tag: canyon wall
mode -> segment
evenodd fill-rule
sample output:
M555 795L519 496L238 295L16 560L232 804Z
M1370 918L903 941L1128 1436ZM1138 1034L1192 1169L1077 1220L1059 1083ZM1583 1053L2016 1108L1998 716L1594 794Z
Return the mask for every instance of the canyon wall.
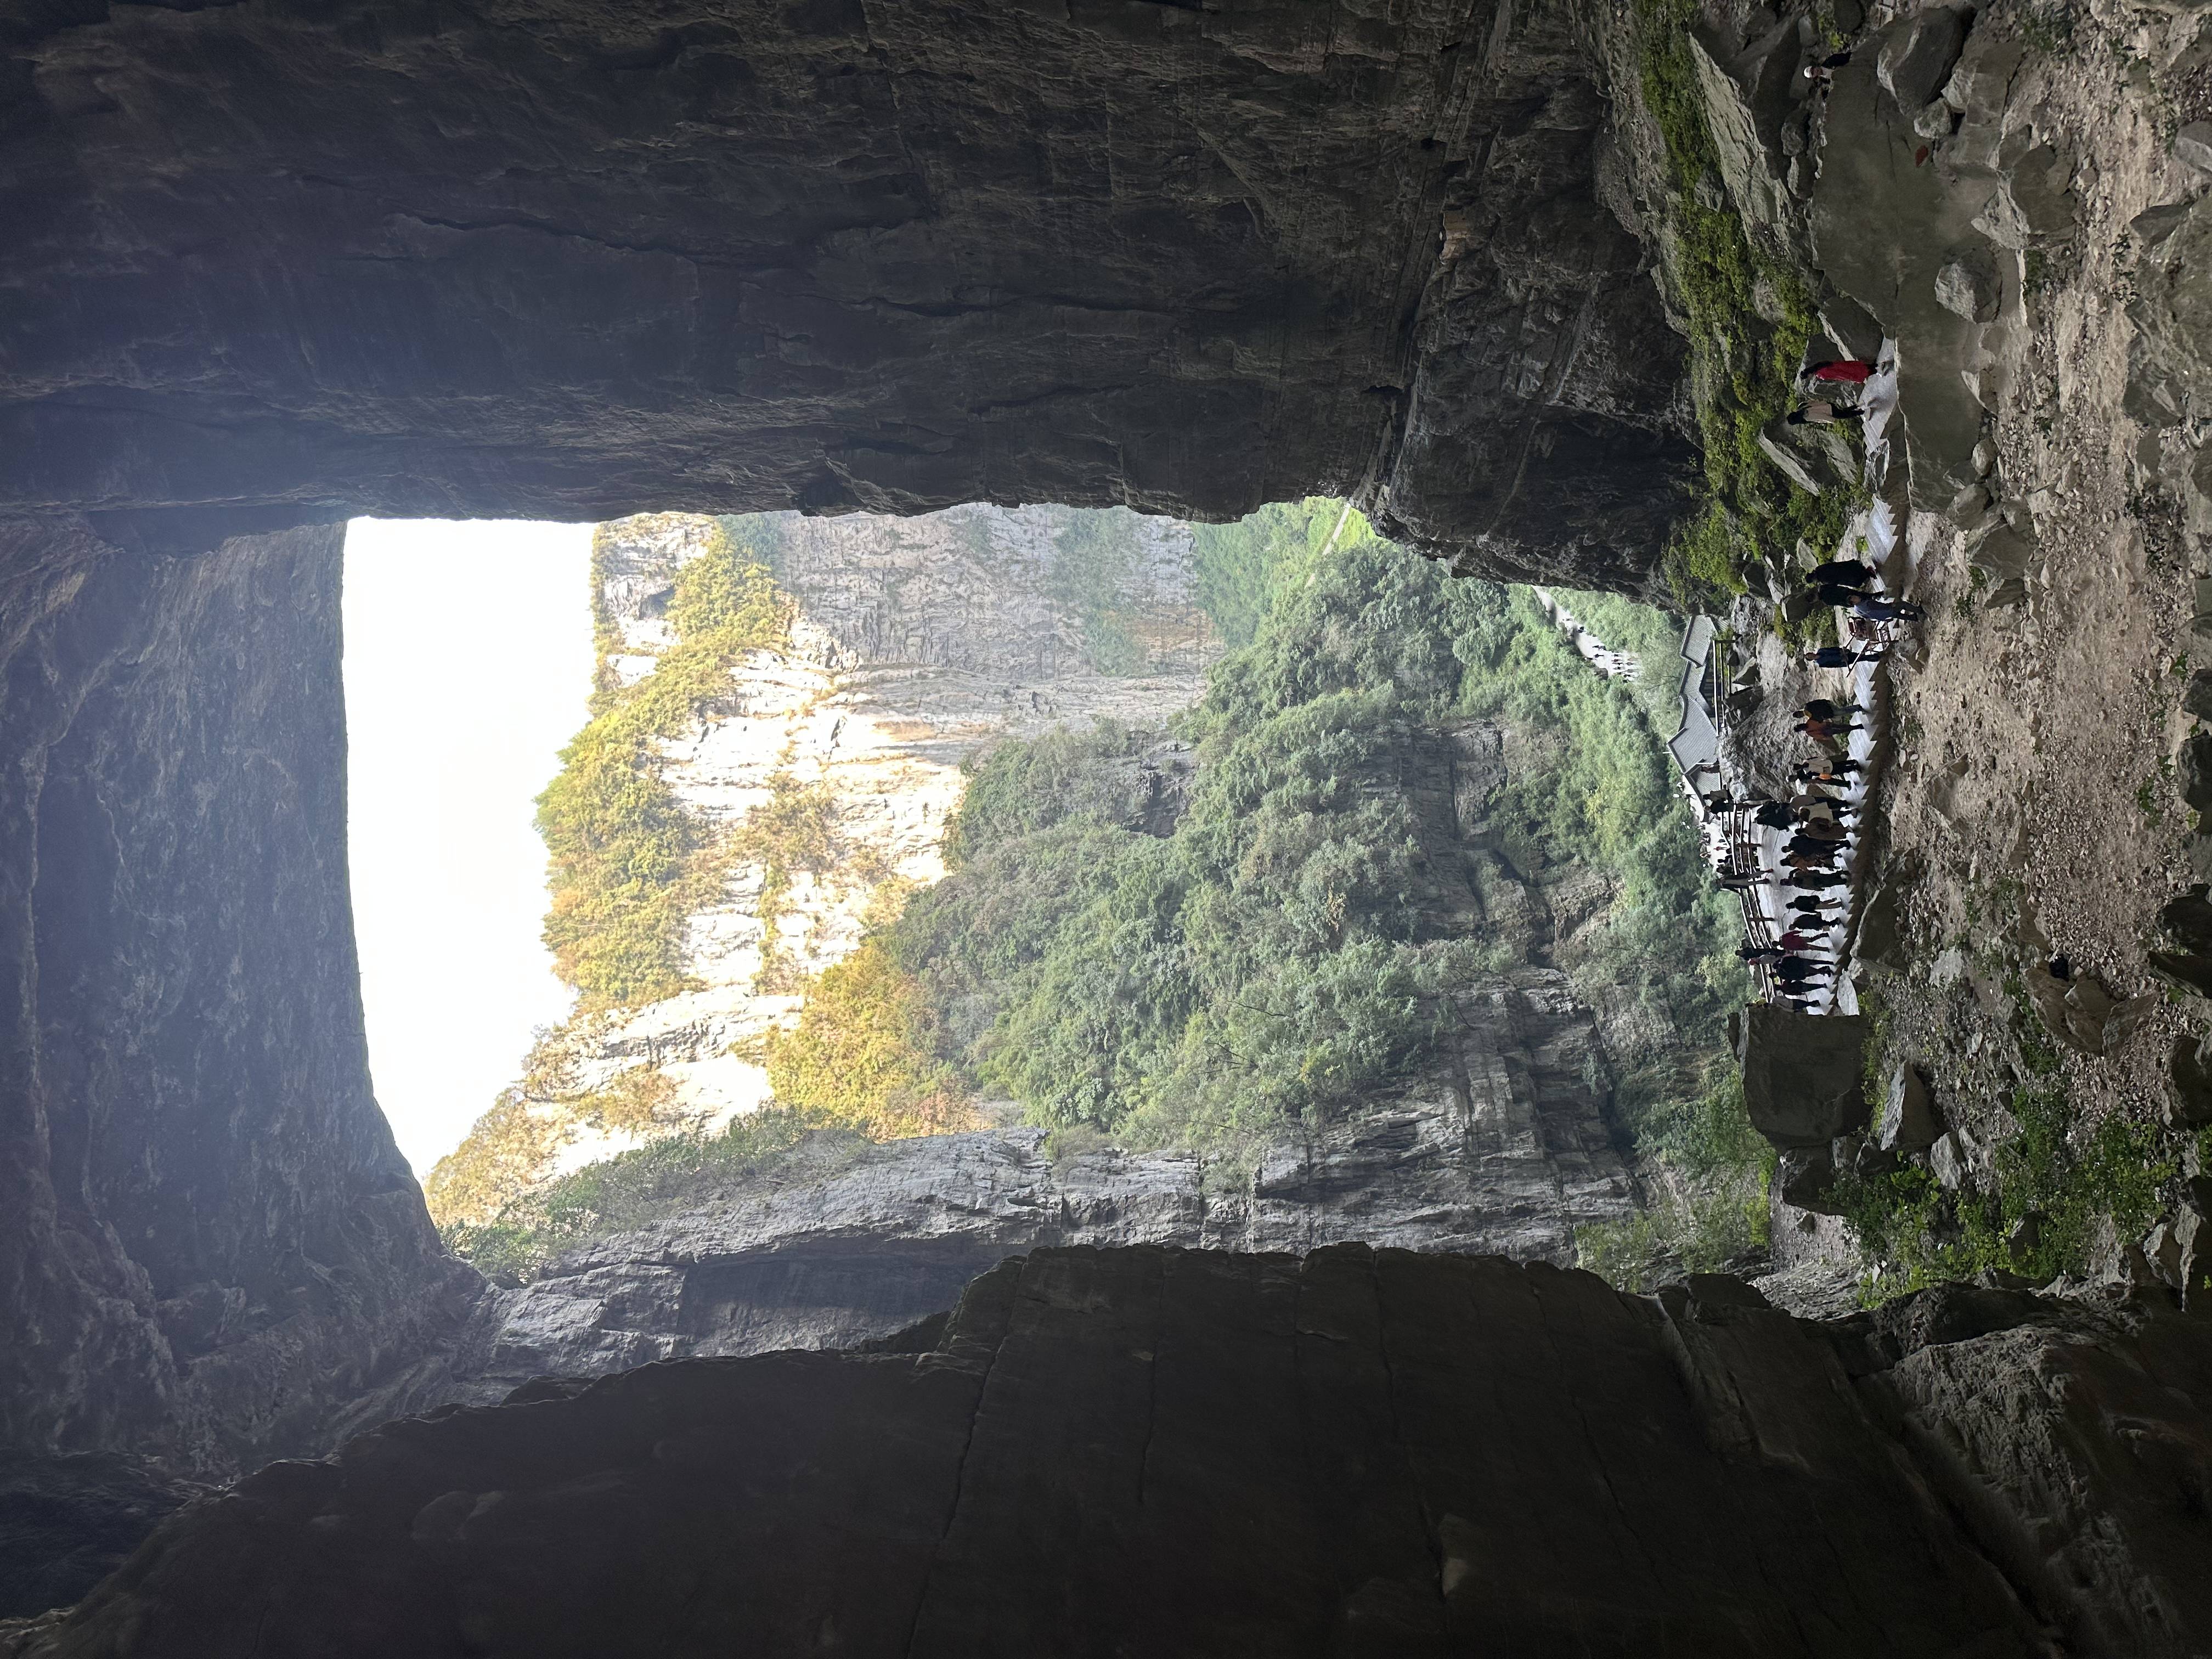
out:
M1554 970L1528 969L1466 991L1457 1000L1455 1036L1431 1069L1367 1103L1348 1120L1272 1146L1252 1168L1194 1152L1097 1150L1052 1158L1041 1129L1016 1127L867 1144L821 1134L766 1169L647 1226L597 1239L558 1256L527 1285L488 1292L455 1349L348 1411L355 1425L455 1401L491 1404L532 1376L590 1377L668 1358L839 1347L885 1336L953 1304L968 1282L1008 1256L1048 1246L1167 1244L1221 1250L1298 1252L1346 1241L1571 1264L1575 1227L1634 1215L1638 1199L1606 1115L1605 1059L1593 1017Z
M677 638L664 617L679 572L722 536L768 561L795 607L787 647L747 653L712 711L658 746L660 776L711 841L741 843L755 813L814 814L820 831L813 862L788 869L771 896L765 863L739 854L714 896L690 914L681 952L687 988L656 1000L581 1013L538 1044L518 1095L480 1126L429 1182L441 1222L488 1220L500 1203L580 1165L676 1133L710 1133L769 1098L761 1039L796 1019L809 978L850 953L879 894L933 883L944 873L943 836L964 792L963 764L998 741L1104 719L1152 728L1196 701L1222 644L1196 602L1190 526L1139 514L971 505L906 520L868 514L817 520L787 514L733 521L669 513L616 520L596 532L592 602L604 639L603 674L614 687L635 685ZM591 1104L615 1085L656 1091L654 1111L611 1125Z
M513 15L375 4L120 9L59 0L0 21L11 117L0 131L0 281L14 298L0 331L0 513L91 513L111 538L168 548L349 514L605 519L647 509L920 512L970 501L1066 502L1220 519L1309 492L1356 495L1393 532L1486 568L1631 586L1645 579L1695 460L1678 393L1682 360L1633 234L1600 202L1609 106L1574 0L1219 9L1085 0L1009 7L857 0L623 8L550 0Z

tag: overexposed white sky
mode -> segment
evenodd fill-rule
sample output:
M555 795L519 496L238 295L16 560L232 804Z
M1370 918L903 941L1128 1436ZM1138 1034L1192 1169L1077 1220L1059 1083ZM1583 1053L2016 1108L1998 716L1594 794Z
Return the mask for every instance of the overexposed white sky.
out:
M534 799L557 768L556 752L584 723L592 662L588 585L591 525L356 520L348 526L343 580L344 672L349 743L349 855L371 1064L377 1096L417 1176L425 1175L517 1075L534 1028L565 1018L573 994L555 978L539 935L546 905L544 849L532 825Z

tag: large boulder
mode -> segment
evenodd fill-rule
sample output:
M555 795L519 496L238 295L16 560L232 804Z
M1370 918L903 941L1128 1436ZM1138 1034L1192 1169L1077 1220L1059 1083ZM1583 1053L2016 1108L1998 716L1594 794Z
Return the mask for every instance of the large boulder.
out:
M853 1659L1330 1654L1346 1659L1483 1655L1784 1659L1869 1655L2026 1659L2051 1652L2043 1624L2110 1635L2080 1653L2202 1653L2212 1632L2212 1524L2184 1476L2206 1435L2212 1328L2178 1318L2138 1335L2027 1296L1938 1294L1832 1322L1796 1321L1741 1283L1700 1274L1646 1299L1618 1293L1592 1275L1500 1260L1341 1248L1297 1256L1043 1249L978 1279L948 1320L873 1350L649 1364L592 1384L533 1383L502 1406L396 1421L356 1437L330 1462L278 1463L173 1520L68 1620L30 1633L21 1659L400 1659L466 1654L554 1659L831 1654Z
M1861 1076L1866 1020L1858 1015L1811 1015L1783 1005L1756 1003L1745 1009L1739 1024L1738 1058L1741 1063L1747 1110L1753 1125L1771 1145L1784 1151L1825 1146L1837 1138L1864 1128L1869 1115Z
M2197 1039L2183 1034L2172 1039L2168 1064L2169 1091L2161 1113L2169 1126L2178 1130L2192 1130L2212 1122L2212 1063Z
M2135 1030L2159 998L2154 991L2122 1000L2093 974L2072 969L2063 978L2051 966L2039 963L2029 966L2021 976L2031 1004L2046 1030L2083 1054L2100 1057L2116 1050ZM2161 958L2172 953L2153 952L2150 965L2154 975L2161 973Z
M1841 1213L1833 1194L1836 1170L1830 1146L1814 1148L1795 1148L1780 1153L1773 1185L1782 1201L1796 1208L1813 1212L1832 1215Z
M1961 12L1948 8L1934 8L1899 22L1882 35L1876 56L1875 78L1894 97L1900 109L1909 114L1919 112L1948 82L1960 58L1967 30Z
M2212 896L2209 896L2206 884L2195 884L2168 901L2160 912L2159 925L2180 949L2203 954L2212 954Z
M2212 809L2212 732L2196 732L2181 745L2177 767L2180 792L2184 803L2200 812Z
M1875 1123L1875 1141L1882 1151L1893 1152L1917 1152L1931 1147L1944 1131L1944 1123L1934 1103L1928 1084L1917 1068L1902 1064L1892 1073L1881 1110Z
M48 1456L0 1456L0 1619L33 1614L75 1602L126 1559L160 1519L210 1491L205 1486L173 1477L147 1460L114 1451Z

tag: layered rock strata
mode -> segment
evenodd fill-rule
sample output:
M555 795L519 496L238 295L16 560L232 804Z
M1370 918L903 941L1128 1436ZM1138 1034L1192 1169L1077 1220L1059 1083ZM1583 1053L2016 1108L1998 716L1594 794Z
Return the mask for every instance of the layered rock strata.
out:
M487 1404L532 1376L592 1377L662 1358L842 1346L887 1334L953 1304L968 1281L1009 1255L1047 1246L1155 1244L1286 1252L1350 1241L1571 1263L1575 1227L1633 1215L1638 1200L1590 1079L1605 1070L1593 1018L1556 972L1533 970L1461 998L1457 1036L1431 1073L1328 1130L1270 1149L1249 1172L1189 1153L1100 1151L1052 1160L1035 1128L918 1138L861 1149L824 1138L800 1149L763 1179L650 1226L595 1242L560 1258L529 1285L487 1296L459 1348L354 1409L357 1423L456 1400Z
M349 2L332 9L43 7L3 23L13 94L0 149L9 387L0 404L0 511L95 513L115 535L167 547L349 514L605 519L646 509L917 512L969 501L1051 501L1222 519L1311 491L1355 495L1395 532L1486 567L1592 583L1642 580L1695 461L1675 396L1681 361L1633 236L1599 202L1609 111L1578 4L1420 0L1400 8L896 4L857 0L620 14L571 0L533 6L527 23Z
M1948 1656L2198 1653L2212 1632L2203 1559L2212 1537L2185 1471L2200 1470L2210 1341L2197 1322L2071 1317L2033 1297L1952 1291L1827 1327L1791 1319L1734 1280L1699 1279L1647 1300L1551 1267L1344 1246L1299 1258L1147 1249L1041 1251L979 1279L943 1328L865 1352L668 1363L585 1386L538 1384L505 1405L391 1423L320 1464L280 1464L176 1516L73 1614L3 1638L20 1659L80 1656L679 1655L829 1648L854 1655L1222 1653Z

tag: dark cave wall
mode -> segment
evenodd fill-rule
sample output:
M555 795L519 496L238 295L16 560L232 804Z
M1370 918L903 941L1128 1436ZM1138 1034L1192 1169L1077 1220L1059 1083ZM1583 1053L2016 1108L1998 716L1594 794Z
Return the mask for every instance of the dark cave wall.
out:
M1792 1320L1735 1279L1700 1276L1648 1299L1545 1265L1340 1246L1300 1257L1144 1249L1041 1249L975 1280L951 1319L878 1352L784 1352L645 1365L592 1384L543 1378L503 1405L394 1421L350 1441L330 1462L278 1465L173 1516L65 1620L0 1638L14 1659L357 1659L793 1654L1425 1659L2178 1659L2206 1652L2212 1589L2201 1567L2212 1535L2197 1486L2212 1330L2175 1310L2101 1316L2042 1298L1957 1286L1827 1325Z
M1395 533L1477 567L1630 586L1645 579L1692 458L1674 405L1681 362L1636 241L1596 200L1607 109L1577 3L1441 0L1222 9L1097 0L990 5L808 0L804 3L281 4L115 8L62 0L16 16L0 160L9 388L0 401L0 512L93 514L112 538L165 547L349 513L600 519L644 508L922 511L969 500L1055 501L1222 517L1313 491L1358 494Z
M134 1450L185 1471L220 1472L325 1446L332 1402L420 1352L475 1276L446 1260L369 1089L344 864L345 751L338 631L339 527L238 539L189 559L121 552L83 532L0 527L0 725L9 763L0 772L0 945L9 981L0 1100L0 1453Z

